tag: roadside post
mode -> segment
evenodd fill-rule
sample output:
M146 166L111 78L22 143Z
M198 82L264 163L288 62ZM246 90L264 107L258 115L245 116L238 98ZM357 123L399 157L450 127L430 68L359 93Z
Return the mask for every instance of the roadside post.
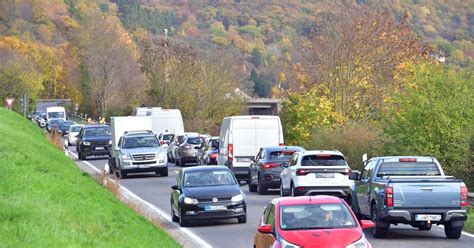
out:
M7 97L5 100L6 106L7 104L6 108L10 110L12 109L12 106L15 100L15 98L11 97Z

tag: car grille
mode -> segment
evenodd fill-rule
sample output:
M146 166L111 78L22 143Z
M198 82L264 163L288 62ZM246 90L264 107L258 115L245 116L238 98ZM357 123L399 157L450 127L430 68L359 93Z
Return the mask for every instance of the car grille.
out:
M133 160L139 161L146 160L151 160L155 158L155 154L133 154L132 156Z
M231 197L216 197L217 201L217 202L230 201L231 199ZM212 199L214 198L202 198L197 200L200 202L213 202Z
M109 145L109 141L90 141L92 147L93 146L104 146L104 147Z
M132 162L133 165L145 165L154 164L157 162L155 161L144 161L142 162Z

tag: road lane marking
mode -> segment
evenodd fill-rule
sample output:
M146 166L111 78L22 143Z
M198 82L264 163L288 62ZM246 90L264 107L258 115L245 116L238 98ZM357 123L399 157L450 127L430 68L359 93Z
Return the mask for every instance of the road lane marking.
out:
M123 185L119 184L121 189L127 194L138 201L139 201L146 206L151 209L171 224L176 227L189 237L198 243L199 247L208 248L212 248L212 246L188 228L184 228L173 222L171 216L166 213L166 212L147 201L146 201L131 191ZM92 169L98 173L102 173L100 170L90 163L86 161L82 160L77 160L80 162L84 162L87 165ZM69 154L78 159L78 156L73 152L69 150ZM110 178L108 179L116 182L114 179ZM175 171L177 173L179 172Z

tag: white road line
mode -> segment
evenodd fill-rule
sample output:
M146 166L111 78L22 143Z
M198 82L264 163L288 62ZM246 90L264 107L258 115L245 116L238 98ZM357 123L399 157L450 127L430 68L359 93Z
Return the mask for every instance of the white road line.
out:
M124 192L142 203L160 215L167 221L176 227L185 234L192 239L196 241L199 246L199 247L208 248L212 248L212 246L193 232L190 229L181 227L177 224L173 222L171 216L169 215L161 209L150 203L150 202L146 201L122 185L119 184L121 188ZM83 162L96 172L100 173L102 172L90 163L86 161L81 161L79 162ZM69 151L69 155L70 154L77 159L79 157L73 152ZM110 179L111 180L115 181L116 180ZM178 171L174 172L178 173Z

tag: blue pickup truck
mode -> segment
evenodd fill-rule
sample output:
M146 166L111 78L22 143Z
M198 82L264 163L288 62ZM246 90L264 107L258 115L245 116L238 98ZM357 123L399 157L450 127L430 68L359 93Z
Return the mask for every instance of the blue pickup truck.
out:
M433 224L443 224L446 236L450 239L458 239L461 235L464 223L467 219L467 188L462 181L451 176L445 176L444 172L436 158L430 157L374 157L365 162L365 166L362 172L354 172L350 173L350 179L355 181L355 186L350 195L348 202L356 215L360 218L371 218L375 224L372 233L375 238L384 238L391 224L408 224L421 230L430 230Z

